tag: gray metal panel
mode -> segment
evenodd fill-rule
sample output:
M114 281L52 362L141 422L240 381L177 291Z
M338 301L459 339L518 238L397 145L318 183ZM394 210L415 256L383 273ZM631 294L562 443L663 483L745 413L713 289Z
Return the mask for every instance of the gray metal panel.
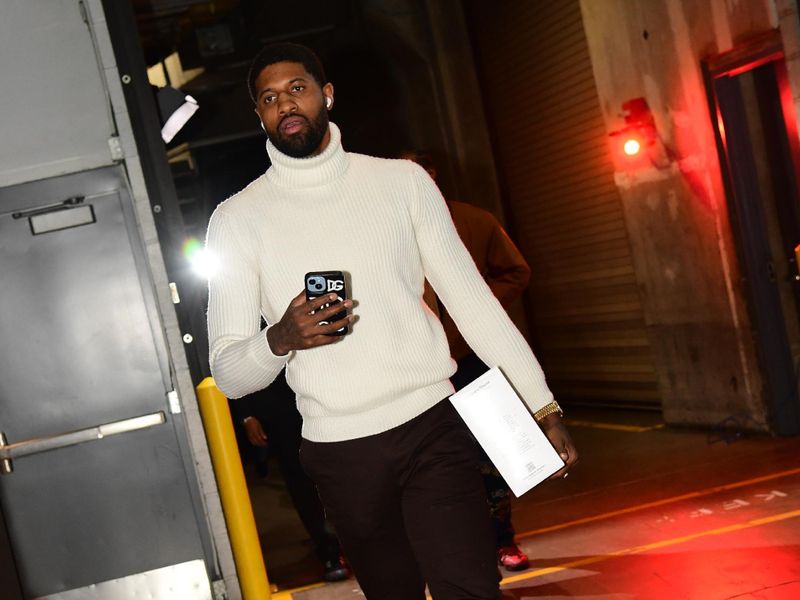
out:
M176 563L203 558L182 461L172 427L165 425L46 453L14 460L14 472L0 480L0 496L26 597L51 594Z
M27 219L0 218L0 280L15 283L4 287L0 303L0 338L15 349L2 359L0 383L0 425L10 421L18 427L13 431L4 428L9 443L39 435L51 435L164 409L166 392L153 336L121 202L121 181L108 171L92 173L0 190L0 206L21 211L83 194L94 208L97 223L35 236L31 234Z
M141 253L135 241L135 227L126 215L130 202L119 167L112 168L0 189L0 281L4 282L0 303L0 335L6 349L0 361L0 427L11 444L39 436L49 436L160 411L167 413L166 424L14 459L14 472L0 477L0 496L26 597L48 595L204 557L181 449L168 408L165 368L147 305L153 302L141 286L147 279L135 257ZM33 236L26 217L14 219L12 213L49 205L81 194L94 209L95 223Z
M78 0L28 0L23 1L3 1L0 22L0 72L3 78L3 91L0 95L0 112L3 116L0 126L0 187L112 163L108 140L114 131L106 89L89 27L84 21Z
M107 109L109 100L125 157L125 171L134 201L123 207L130 215L128 230L141 246L134 249L161 366L165 386L177 388L185 412L170 417L180 447L204 542L206 563L213 575L224 574L229 599L241 598L234 563L201 422L174 308L170 302L163 260L128 111L137 111L137 102L126 104L122 80L126 75L146 86L147 82L132 10L128 2L92 0L82 2L88 13L87 23L82 23L79 0L0 0L0 68L4 86L0 101L4 112L0 124L3 145L0 149L0 187L109 164L112 158L99 131L114 131ZM119 67L109 32L125 59ZM90 32L96 45L96 56L92 54ZM107 86L108 100L100 92L103 85ZM2 280L0 284L4 289L13 284ZM95 78L94 70L98 62L101 66ZM87 144L91 151L78 150ZM1 363L8 353L4 351L0 356Z
M211 600L211 591L202 561L192 561L93 585L45 597L41 597L34 600L128 600L134 598L146 598L150 600Z

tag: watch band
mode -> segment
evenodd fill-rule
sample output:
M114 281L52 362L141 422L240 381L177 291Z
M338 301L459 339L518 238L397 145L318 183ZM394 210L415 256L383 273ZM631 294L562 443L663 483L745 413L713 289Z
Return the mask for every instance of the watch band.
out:
M534 413L534 419L538 422L540 421L549 415L554 413L558 413L562 418L564 414L562 409L556 401L552 401Z

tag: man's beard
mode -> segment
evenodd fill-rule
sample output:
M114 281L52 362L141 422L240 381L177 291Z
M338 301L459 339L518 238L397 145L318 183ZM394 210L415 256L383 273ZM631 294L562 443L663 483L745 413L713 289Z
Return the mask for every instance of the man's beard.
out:
M327 111L323 108L313 120L309 120L305 117L298 115L290 115L286 118L300 117L306 120L308 127L303 131L284 137L280 132L280 126L273 132L268 132L268 136L273 145L281 152L293 158L306 158L315 152L319 147L328 128L329 122Z

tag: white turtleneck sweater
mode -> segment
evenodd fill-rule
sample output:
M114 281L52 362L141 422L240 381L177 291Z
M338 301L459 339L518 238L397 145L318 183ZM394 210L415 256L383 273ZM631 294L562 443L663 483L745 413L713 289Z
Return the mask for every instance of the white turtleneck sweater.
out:
M343 151L339 129L332 123L330 142L321 155L295 160L266 143L272 165L264 175L218 206L209 223L207 247L220 263L216 274L210 279L208 318L211 369L218 387L234 399L266 387L286 365L288 383L295 390L305 438L319 442L341 441L380 433L407 422L453 393L449 377L456 371L441 324L422 299L426 277L471 347L486 364L500 367L533 412L553 400L541 369L526 342L485 283L456 232L443 197L426 172L412 161L380 159ZM280 320L292 299L302 291L305 272L337 269L349 273L357 318L349 334L337 343L276 356L270 348L259 317L272 325Z

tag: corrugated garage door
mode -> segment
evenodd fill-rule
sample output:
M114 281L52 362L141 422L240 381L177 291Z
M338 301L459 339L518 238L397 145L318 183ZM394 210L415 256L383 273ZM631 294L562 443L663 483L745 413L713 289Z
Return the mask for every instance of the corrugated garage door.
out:
M501 1L467 0L464 8L472 31L477 65L494 142L498 172L503 187L508 227L534 271L525 307L537 350L555 394L562 399L609 404L659 405L655 374L645 330L619 195L616 188L578 1Z

